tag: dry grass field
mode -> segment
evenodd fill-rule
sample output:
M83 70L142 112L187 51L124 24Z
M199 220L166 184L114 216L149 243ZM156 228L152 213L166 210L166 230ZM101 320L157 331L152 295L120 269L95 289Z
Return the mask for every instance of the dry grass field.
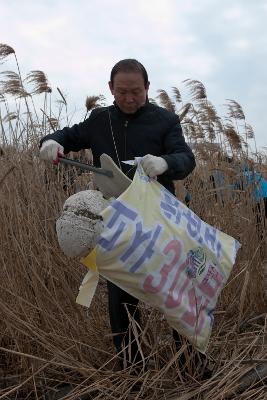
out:
M252 159L255 167L267 178L267 157L257 149L252 128L247 123L240 105L232 100L226 103L226 117L220 117L208 99L203 84L197 81L182 82L188 91L190 100L184 104L178 89L174 88L171 96L160 90L157 102L179 114L187 141L193 143L198 167L184 183L191 195L190 207L205 221L238 239L243 244L231 276L220 297L215 314L215 322L207 353L209 365L213 372L211 378L202 381L200 372L196 371L188 353L186 353L188 374L180 372L170 329L161 315L144 304L140 305L142 316L142 332L136 334L147 365L137 376L130 368L118 371L109 325L105 282L101 281L90 310L76 304L75 300L85 269L80 263L66 258L59 249L55 229L55 222L66 198L78 189L84 189L90 175L78 176L78 172L44 164L38 159L38 145L40 137L69 122L67 102L61 91L57 91L59 101L55 109L51 104L52 92L42 71L32 71L22 80L14 49L6 45L0 45L0 61L7 57L14 58L14 71L2 72L0 81L0 222L0 399L20 400L129 399L194 400L249 399L262 400L267 398L267 261L266 224L262 209L257 221L252 191L240 186L235 192L227 186L236 180L236 170ZM226 185L216 190L210 177L214 170L223 172ZM103 97L94 96L87 98L87 111L103 101ZM177 197L184 201L184 186L177 181ZM230 164L225 157L228 153L234 155L234 161Z

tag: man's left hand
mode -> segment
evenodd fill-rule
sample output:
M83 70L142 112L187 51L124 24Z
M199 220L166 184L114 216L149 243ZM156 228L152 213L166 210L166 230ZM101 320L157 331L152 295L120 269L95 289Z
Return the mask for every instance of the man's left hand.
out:
M159 157L148 154L142 158L141 164L144 170L144 171L149 177L154 178L157 176L162 174L167 171L168 167L168 165L166 161L161 157Z

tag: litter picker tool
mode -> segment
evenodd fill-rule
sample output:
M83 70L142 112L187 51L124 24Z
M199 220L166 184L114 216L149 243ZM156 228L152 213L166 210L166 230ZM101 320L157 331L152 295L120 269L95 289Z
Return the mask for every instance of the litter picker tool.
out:
M96 186L103 194L104 198L108 199L112 197L118 198L129 186L132 182L121 170L114 162L111 157L104 153L100 157L101 168L93 166L77 161L66 158L59 155L58 159L60 163L73 166L87 171L93 172L93 181Z
M83 163L79 161L73 160L59 155L58 160L59 162L64 164L73 166L80 169L85 170L99 174L101 174L111 178L113 177L113 173L111 170L107 170L103 168L96 167L89 164Z

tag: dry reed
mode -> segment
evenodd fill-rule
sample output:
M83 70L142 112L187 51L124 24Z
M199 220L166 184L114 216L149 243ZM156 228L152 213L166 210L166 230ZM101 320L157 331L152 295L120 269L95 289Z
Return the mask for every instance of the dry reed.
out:
M55 223L65 199L75 191L75 173L58 167L44 165L38 159L38 141L41 136L60 126L60 112L55 116L46 100L43 106L43 121L37 130L21 111L21 104L17 103L15 112L9 108L8 97L18 92L4 91L4 113L0 115L2 133L0 137L0 218L2 223L0 237L0 308L1 312L0 365L0 399L117 399L217 400L226 399L266 399L267 351L266 279L267 275L266 230L263 219L256 225L252 193L239 189L234 193L226 187L236 179L236 168L248 158L235 121L243 115L237 102L229 102L231 110L225 121L220 120L214 107L208 102L204 85L197 81L186 81L193 103L188 103L179 110L187 140L193 145L198 161L197 170L184 182L191 195L190 206L202 219L238 239L242 244L233 272L221 295L215 314L215 321L208 351L208 361L213 370L213 376L204 382L187 353L187 362L192 374L180 371L177 360L179 356L174 347L171 332L161 314L144 304L140 305L143 323L141 328L132 320L133 333L143 356L143 369L137 376L133 372L133 366L122 371L118 370L108 319L106 285L102 279L89 311L75 304L78 287L85 272L79 262L67 259L59 249L55 232ZM36 85L35 93L49 93L47 82L36 70L29 75ZM175 88L173 101L165 91L160 91L160 101L173 108L182 100L179 90ZM225 186L215 190L210 177L213 170L222 171L225 177ZM104 98L92 95L88 100L87 109L94 107ZM15 52L8 45L0 45L0 53L3 58ZM234 164L229 164L225 158L229 149L237 156ZM267 171L266 155L262 153L260 167L265 175ZM177 182L177 196L184 202L184 187ZM65 96L58 90L65 106L67 102ZM253 136L247 132L247 139Z

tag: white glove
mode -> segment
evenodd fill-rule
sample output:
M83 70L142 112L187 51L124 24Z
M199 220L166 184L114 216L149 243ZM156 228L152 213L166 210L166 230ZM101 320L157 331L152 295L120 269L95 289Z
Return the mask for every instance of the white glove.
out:
M62 145L61 145L57 142L54 140L50 139L48 140L43 142L41 147L40 150L40 159L47 161L52 161L56 163L58 162L58 154L64 155L64 149Z
M154 178L159 175L163 174L168 169L168 165L166 161L161 157L159 157L148 154L142 158L141 164L144 170L144 171L149 177Z

